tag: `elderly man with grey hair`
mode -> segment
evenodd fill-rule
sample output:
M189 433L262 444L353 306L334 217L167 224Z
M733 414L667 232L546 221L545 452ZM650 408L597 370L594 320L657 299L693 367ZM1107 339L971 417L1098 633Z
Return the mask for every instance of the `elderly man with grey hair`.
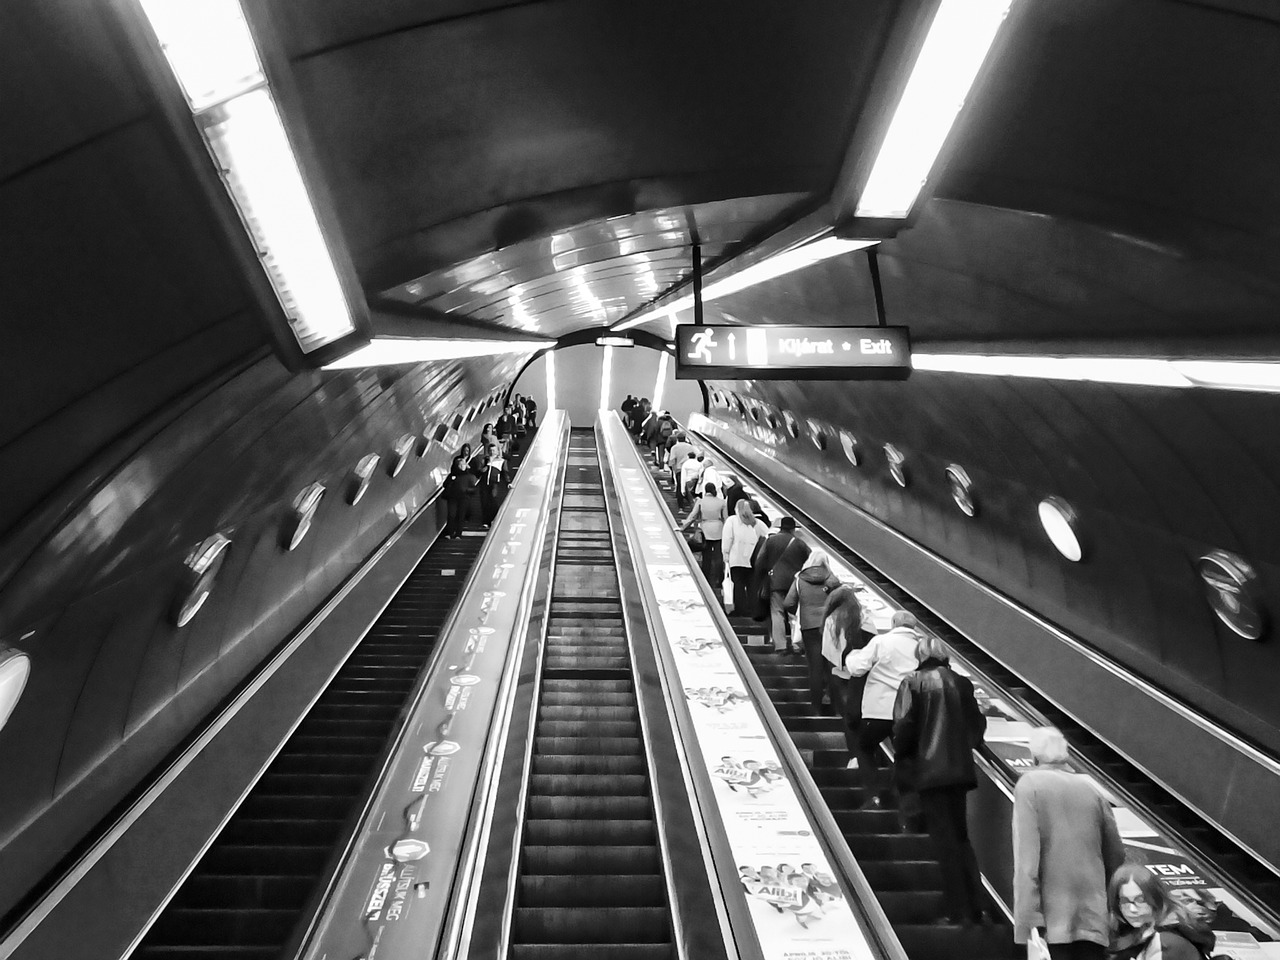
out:
M1020 777L1015 790L1013 823L1015 942L1027 943L1032 928L1038 928L1055 960L1103 960L1109 940L1107 883L1113 872L1124 862L1124 848L1109 804L1087 778L1070 770L1066 740L1057 728L1033 729L1028 743L1037 766Z

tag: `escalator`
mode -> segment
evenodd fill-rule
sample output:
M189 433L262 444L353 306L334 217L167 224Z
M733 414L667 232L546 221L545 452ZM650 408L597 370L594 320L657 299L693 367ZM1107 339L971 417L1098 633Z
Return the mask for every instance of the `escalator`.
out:
M944 914L940 869L930 837L901 823L896 808L860 810L864 798L859 771L847 769L848 756L839 718L830 714L815 714L809 703L807 672L804 657L773 653L763 640L768 625L732 615L730 620L778 714L796 746L908 956L914 960L943 960L954 957L982 960L1013 957L1012 929L1005 925L962 926L938 921ZM674 489L665 471L653 472L672 515L678 517ZM993 903L988 905L988 914L1000 916Z
M1088 771L1103 781L1130 806L1148 811L1160 824L1162 833L1177 845L1210 865L1233 885L1245 891L1273 916L1280 915L1280 879L1239 845L1148 776L981 648L934 614L931 610L852 551L829 542L828 549L895 605L914 614L922 625L942 639L955 654L1005 696L1016 701L1040 724L1059 728ZM821 526L791 502L769 489L767 494L801 524L817 530ZM751 481L761 487L758 478Z
M553 578L509 956L517 959L609 957L624 960L673 960L676 954L619 589L594 434L592 429L574 429L572 433Z
M351 829L350 819L371 786L369 782L461 590L485 538L475 530L457 540L440 539L426 555L331 682L141 942L132 957L150 960L276 960L292 937L338 845Z

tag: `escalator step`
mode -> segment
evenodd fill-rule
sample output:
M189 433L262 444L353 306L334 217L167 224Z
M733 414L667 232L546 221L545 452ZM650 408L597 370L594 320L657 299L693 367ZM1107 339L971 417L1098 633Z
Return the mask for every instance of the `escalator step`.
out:
M589 723L578 720L567 721L552 719L542 719L537 725L537 736L542 737L560 738L601 737L615 738L638 737L640 733L639 723L635 721L621 721L601 720Z
M546 737L536 736L535 741L535 750L541 754L570 755L580 754L593 755L641 755L640 741L634 738L602 737Z
M656 827L653 819L612 819L595 818L575 820L530 819L525 823L524 842L531 845L568 845L619 844L634 845L656 843Z
M233 908L202 908L176 907L165 911L150 931L150 935L162 938L169 943L190 945L221 944L267 945L282 942L290 933L297 916L293 909Z
M527 943L589 943L612 944L620 941L630 943L668 943L671 937L667 912L664 907L630 907L626 906L592 907L578 907L569 908L540 908L520 907L516 909L513 926L513 939ZM599 878L602 884L611 882L609 878Z
M252 877L208 874L193 876L175 902L194 903L215 903L224 908L254 907L273 909L301 909L306 903L311 890L310 882L299 882L297 877L262 875Z
M593 723L601 721L638 721L638 709L634 706L611 706L607 707L593 706L578 706L544 705L539 710L539 717L544 720L571 721L585 721Z
M676 948L669 943L611 943L605 948L596 943L511 943L511 960L677 960Z
M241 845L266 845L270 843L313 845L331 842L341 829L344 821L338 818L301 819L297 818L261 818L235 817L219 836L225 842Z
M533 759L532 772L540 774L644 774L645 768L644 756L636 755L615 756L599 755L535 755Z
M916 861L895 859L891 861L861 861L860 865L869 883L878 890L900 891L941 890L941 869L937 860L922 860Z
M582 774L576 775L547 774L532 774L529 779L531 792L548 796L648 796L648 780L646 775Z
M661 876L617 876L581 876L537 875L522 877L520 881L520 903L527 907L570 906L598 907L609 906L663 906L665 902L665 882Z
M562 875L597 874L642 875L659 873L661 868L657 848L646 845L552 846L527 844L524 848L524 869L527 874Z
M646 819L652 817L652 808L649 798L628 796L616 797L595 796L551 797L530 796L529 801L528 817L542 819Z

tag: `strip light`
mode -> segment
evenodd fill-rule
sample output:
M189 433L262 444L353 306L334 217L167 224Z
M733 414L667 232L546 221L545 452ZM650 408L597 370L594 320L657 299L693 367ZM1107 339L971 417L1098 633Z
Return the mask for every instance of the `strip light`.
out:
M325 365L323 369L330 370L389 365L407 364L433 361L534 352L555 345L553 340L524 340L514 341L487 339L448 339L375 338L367 344Z
M605 345L602 364L599 409L608 410L608 402L611 389L611 370L614 347Z
M555 355L554 350L549 350L546 354L546 374L547 410L555 410L556 404Z
M864 239L848 240L832 236L826 237L792 247L705 287L702 297L704 303L732 294L756 285L802 269L827 259L874 245L879 241ZM676 312L693 308L694 298L691 293L670 303L648 310L612 328L616 333L649 321L670 315L674 331Z
M184 93L191 112L250 236L299 346L307 353L354 332L355 324L325 240L238 0L140 0L141 6Z
M653 408L656 410L661 410L667 375L669 360L669 355L665 350L661 354L653 394Z
M858 217L906 218L936 159L1011 6L1013 0L942 0L854 211Z
M1264 392L1280 392L1280 361L1234 361L1116 357L940 354L915 353L912 358L913 369L944 372L1181 388L1197 387Z

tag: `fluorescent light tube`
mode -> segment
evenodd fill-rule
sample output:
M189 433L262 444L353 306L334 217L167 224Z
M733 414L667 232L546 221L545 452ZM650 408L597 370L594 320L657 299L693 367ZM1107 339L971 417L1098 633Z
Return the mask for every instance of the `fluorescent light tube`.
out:
M525 340L515 341L480 339L471 340L449 339L376 338L366 344L324 366L325 370L345 369L374 366L418 363L432 361L533 352L554 345L554 340Z
M555 409L556 403L556 390L554 350L549 350L546 354L546 373L547 409L549 411Z
M238 0L141 0L142 8L185 95L197 125L240 214L300 348L307 353L355 332L355 323L297 163Z
M264 83L263 71L253 39L238 0L140 0L141 6L184 93L193 112L198 113L215 104Z
M629 348L634 346L634 341L632 338L619 336L603 336L596 339L596 344L600 346L609 346L614 347Z
M667 376L669 360L669 354L665 351L661 353L659 363L653 394L653 408L660 411L662 408L663 397Z
M864 239L846 240L831 235L793 247L751 265L704 288L702 298L704 303L732 294L764 282L807 267L827 259L874 245L880 241ZM676 312L693 308L694 296L690 293L672 302L647 311L612 328L615 333L670 314L674 331Z
M608 410L608 401L611 389L611 368L614 348L610 346L605 346L604 351L602 365L599 404L599 410Z
M1013 0L942 0L856 206L856 216L872 218L906 218L938 155Z
M912 356L913 369L979 375L1020 377L1183 388L1195 387L1280 393L1280 361L1235 361L1125 357L937 354L917 353Z

